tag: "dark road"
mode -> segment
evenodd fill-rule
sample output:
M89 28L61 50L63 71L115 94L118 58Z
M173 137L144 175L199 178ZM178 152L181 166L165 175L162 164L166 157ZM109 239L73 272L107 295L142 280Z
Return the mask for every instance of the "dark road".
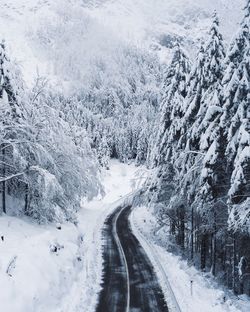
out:
M96 312L140 312L167 312L168 310L164 297L152 265L147 255L138 240L133 234L128 220L131 211L131 207L122 208L120 207L106 220L104 232L104 264L103 289L100 294L99 301Z

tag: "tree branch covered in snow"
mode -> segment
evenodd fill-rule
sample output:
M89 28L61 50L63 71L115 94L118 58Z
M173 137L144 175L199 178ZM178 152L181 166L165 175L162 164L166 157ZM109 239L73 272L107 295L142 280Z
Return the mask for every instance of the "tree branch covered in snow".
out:
M170 233L175 237L176 242L183 250L187 250L191 261L196 262L198 255L200 268L205 271L209 266L213 275L220 275L225 269L224 261L229 261L227 277L223 277L224 281L236 291L241 291L239 275L228 273L237 271L237 261L242 257L250 257L249 251L244 244L244 240L249 243L250 229L249 225L250 215L249 209L250 189L250 54L250 1L248 0L245 9L245 14L239 30L226 53L219 27L219 19L215 12L212 18L212 24L205 43L201 45L192 68L182 65L189 63L184 53L180 53L181 49L179 45L173 55L173 60L165 77L164 94L158 118L160 122L157 131L155 146L152 150L154 171L148 182L148 193L146 199L150 201L160 223L164 222L169 224ZM234 243L233 256L228 253L227 246L233 239Z

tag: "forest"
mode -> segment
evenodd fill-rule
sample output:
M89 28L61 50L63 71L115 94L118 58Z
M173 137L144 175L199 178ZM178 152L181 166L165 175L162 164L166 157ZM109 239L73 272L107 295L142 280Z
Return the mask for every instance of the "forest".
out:
M250 92L250 1L248 0L244 10L243 18L229 45L224 42L217 13L213 14L206 40L200 40L195 59L191 57L179 38L173 38L172 58L170 63L162 62L156 55L134 45L120 46L112 61L116 71L121 73L118 79L108 61L96 59L93 65L93 77L87 84L79 86L69 95L55 90L46 77L38 75L30 88L22 77L22 66L9 57L8 42L0 41L0 141L1 151L0 155L1 209L3 214L30 218L39 224L71 222L77 223L76 213L80 210L82 198L91 199L103 193L100 177L102 169L109 169L110 159L117 159L123 163L135 162L137 166L146 166L151 172L140 193L140 205L149 205L161 226L168 226L172 241L178 253L202 271L211 273L215 278L237 294L250 294ZM18 203L18 209L13 210L13 202Z
M156 144L151 152L152 161L155 171L147 185L148 189L146 198L154 208L160 223L168 223L171 234L191 263L195 263L202 270L209 270L229 287L237 293L249 292L249 268L247 264L250 254L249 244L250 208L250 101L250 39L249 35L250 17L250 2L248 1L240 28L226 51L220 30L218 17L215 13L206 43L201 43L195 62L192 64L190 60L179 44L176 45L171 64L164 79L160 109L160 125L156 120L157 126Z

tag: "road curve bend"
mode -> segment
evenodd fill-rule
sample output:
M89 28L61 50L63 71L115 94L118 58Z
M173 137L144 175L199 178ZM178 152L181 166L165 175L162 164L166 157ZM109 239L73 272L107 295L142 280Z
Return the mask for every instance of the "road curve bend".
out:
M104 240L104 248L103 250L104 262L103 287L99 297L99 302L96 311L99 312L168 312L168 308L162 291L158 281L151 262L142 246L134 235L130 226L129 217L131 210L131 206L126 207L120 207L112 214L107 218L103 232Z

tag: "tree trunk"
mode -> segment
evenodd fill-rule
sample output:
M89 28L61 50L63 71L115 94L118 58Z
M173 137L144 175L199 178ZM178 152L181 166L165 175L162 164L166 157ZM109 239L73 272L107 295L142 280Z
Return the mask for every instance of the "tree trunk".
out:
M233 289L234 293L237 293L237 262L236 245L236 234L233 234L233 259L232 276L232 281Z
M185 246L185 226L184 217L181 221L181 246L184 250Z
M217 252L217 248L216 233L214 233L212 237L212 269L211 271L214 276L216 275L216 268Z
M194 257L194 209L192 204L191 213L191 261L193 261Z
M202 234L201 243L201 270L205 270L206 266L206 262L207 250L207 236L206 234Z
M25 210L25 215L28 215L29 201L28 193L29 191L29 187L27 183L25 186L25 208L24 212Z
M212 236L212 273L215 277L216 273L216 268L217 252L217 242L216 238L217 228L217 217L216 208L214 205L213 210L214 208L213 214L214 212L214 232Z
M6 181L3 181L2 184L2 207L3 213L7 214L6 213ZM5 147L3 143L2 146L2 155L3 165L2 163L3 169L3 177L4 179L6 175L5 158Z

